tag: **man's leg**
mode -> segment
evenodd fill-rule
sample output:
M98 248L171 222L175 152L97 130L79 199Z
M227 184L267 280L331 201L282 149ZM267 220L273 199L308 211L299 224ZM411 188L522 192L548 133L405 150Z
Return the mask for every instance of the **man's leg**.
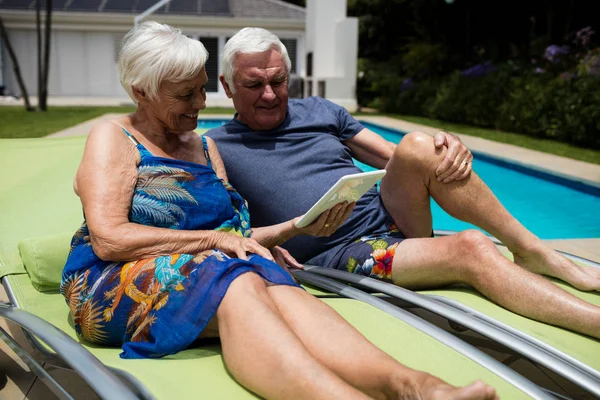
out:
M533 272L559 278L582 290L600 290L600 269L578 266L548 247L538 238L529 231L506 210L486 185L474 172L467 179L447 183L437 182L435 170L445 157L446 149L435 149L432 136L414 131L403 138L386 167L387 173L381 184L381 196L386 208L390 213L399 229L409 238L429 237L432 229L432 218L430 208L430 195L449 214L459 219L473 224L485 230L503 242L514 255L516 264Z
M407 239L401 242L396 249L392 270L392 280L397 285L413 289L438 287L454 283L465 283L473 287L494 302L512 311L530 318L569 329L595 337L600 339L600 307L588 303L563 290L549 281L516 265L502 255L491 241L481 232L474 230L468 230L455 235L439 238L425 238Z

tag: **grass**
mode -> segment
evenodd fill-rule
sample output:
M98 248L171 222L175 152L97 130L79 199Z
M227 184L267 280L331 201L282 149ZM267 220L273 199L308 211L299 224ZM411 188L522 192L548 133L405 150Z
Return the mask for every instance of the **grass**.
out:
M600 150L578 147L574 145L546 139L532 137L521 134L482 128L467 125L457 124L423 117L389 114L376 114L358 113L357 116L364 115L379 115L386 116L436 128L491 140L549 153L591 163L596 164L600 164Z
M2 106L0 109L0 138L35 138L45 136L107 113L128 113L134 111L134 107L64 107L49 107L48 112L27 112L24 107L14 106ZM228 108L208 108L203 111L204 113L233 115L232 109Z
M28 112L19 106L1 106L0 111L0 138L30 138L41 137L53 133L107 113L128 113L133 111L134 107L49 107L49 112ZM519 134L450 123L442 121L420 117L388 114L360 114L355 115L383 115L437 128L528 148L600 165L600 151L596 150L578 147L568 144L545 139L535 138ZM209 114L223 114L229 116L233 116L233 110L229 108L207 108L202 112Z

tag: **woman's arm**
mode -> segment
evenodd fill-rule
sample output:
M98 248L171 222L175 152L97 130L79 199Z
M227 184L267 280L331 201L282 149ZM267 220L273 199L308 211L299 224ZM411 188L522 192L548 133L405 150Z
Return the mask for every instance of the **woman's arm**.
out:
M228 178L227 176L225 167L221 156L213 139L209 137L205 137L207 142L209 155L211 160L212 166L218 178L222 179L223 181L228 182Z
M95 253L103 260L124 261L176 253L194 254L207 249L216 248L244 259L247 250L272 259L269 252L253 240L241 238L229 233L214 231L188 231L146 226L130 222L128 216L137 178L137 166L140 161L139 153L121 129L109 121L93 128L86 143L84 154L75 179L75 185L81 199L89 230L91 243Z

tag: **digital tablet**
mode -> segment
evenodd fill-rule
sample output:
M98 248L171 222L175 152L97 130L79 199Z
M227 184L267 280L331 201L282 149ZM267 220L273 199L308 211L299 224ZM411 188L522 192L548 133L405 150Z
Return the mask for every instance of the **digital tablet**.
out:
M386 170L379 170L375 171L346 175L342 177L315 203L301 219L296 222L296 227L301 228L309 225L313 222L324 212L337 204L345 201L352 202L356 201L361 197L386 174Z

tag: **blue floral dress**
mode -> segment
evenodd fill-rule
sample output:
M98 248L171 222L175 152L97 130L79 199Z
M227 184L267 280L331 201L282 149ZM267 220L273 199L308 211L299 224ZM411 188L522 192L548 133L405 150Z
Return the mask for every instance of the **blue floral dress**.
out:
M102 261L93 251L86 221L72 238L70 253L63 271L61 289L71 311L75 328L80 335L94 343L122 347L121 358L161 357L185 349L198 337L216 311L231 282L243 273L254 272L272 283L297 286L289 274L276 264L256 255L250 256L248 261L230 257L216 249L194 254L174 254L125 262ZM180 230L215 230L231 232L246 237L250 236L249 214L244 199L227 183L219 179L212 168L208 154L206 140L202 138L208 166L184 161L154 156L124 129L141 154L137 180L129 216L131 222L150 226Z

